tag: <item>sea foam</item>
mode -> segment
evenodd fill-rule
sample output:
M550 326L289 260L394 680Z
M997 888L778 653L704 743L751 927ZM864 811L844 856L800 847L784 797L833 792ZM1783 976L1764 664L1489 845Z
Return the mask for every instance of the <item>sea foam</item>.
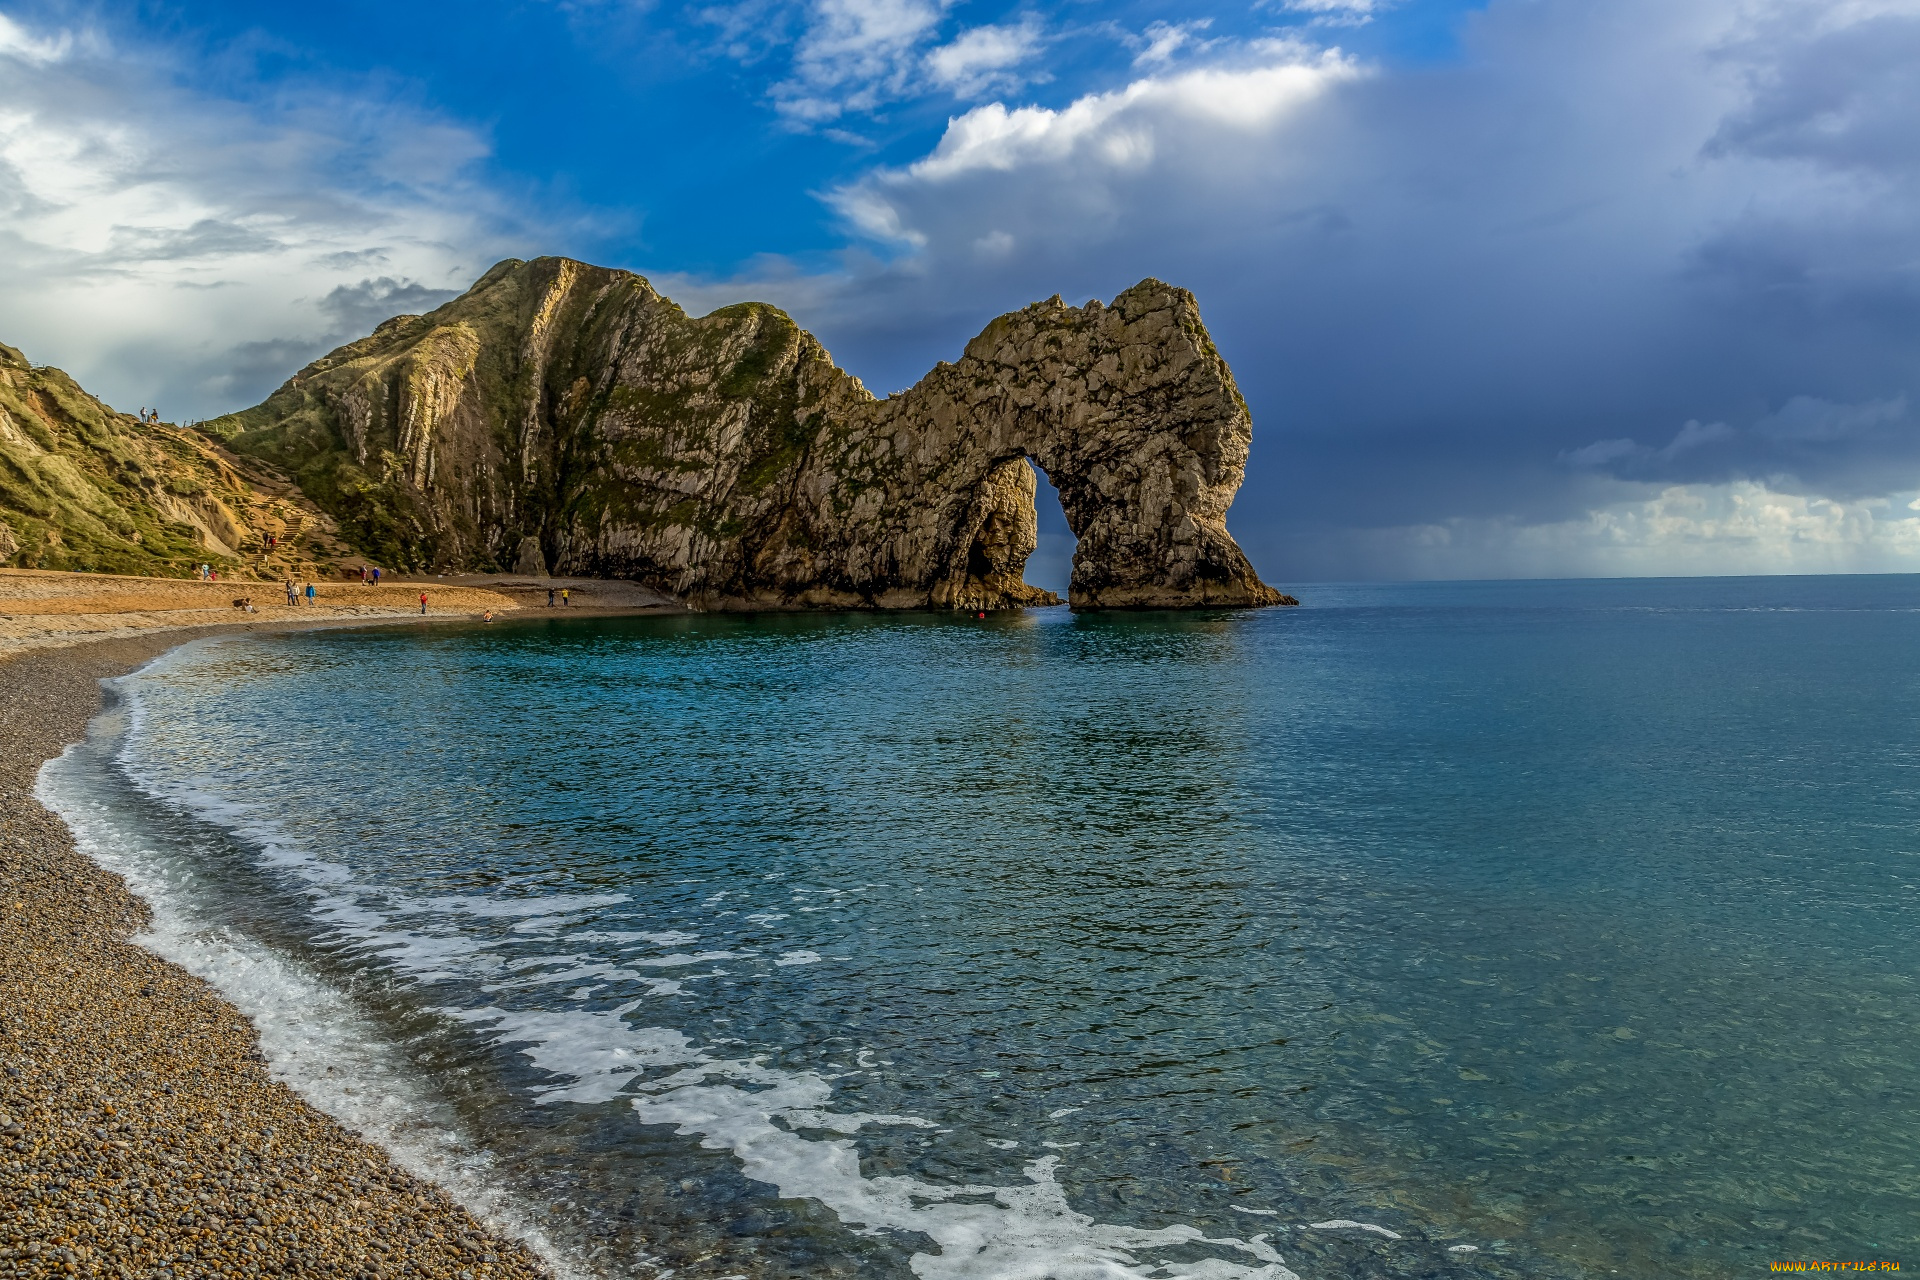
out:
M528 1243L563 1276L588 1276L592 1269L556 1244L421 1074L345 993L294 959L220 921L195 887L196 869L143 835L101 788L100 744L119 734L124 772L147 796L240 836L265 866L303 885L312 919L395 975L419 984L450 977L515 988L617 976L745 957L734 950L691 950L606 964L603 957L573 952L508 959L459 929L460 920L516 920L516 935L537 929L563 943L607 939L607 932L587 923L569 940L567 923L581 912L626 900L620 895L409 897L357 881L349 868L305 851L272 820L199 779L155 779L132 756L144 713L136 683L121 682L122 707L98 721L95 742L71 748L42 771L36 793L73 828L81 850L120 876L154 909L152 923L135 941L211 983L255 1024L272 1071L315 1106L388 1151L409 1171L440 1184L483 1221ZM770 1067L761 1059L717 1056L676 1030L637 1023L641 1000L607 1010L472 1008L438 1010L528 1061L548 1078L532 1095L541 1105L600 1104L628 1095L638 1117L732 1154L748 1177L773 1187L779 1196L815 1199L857 1231L918 1234L937 1247L913 1254L911 1268L927 1280L1003 1280L1007 1277L1097 1280L1299 1280L1264 1235L1212 1237L1190 1224L1151 1229L1102 1223L1072 1208L1057 1177L1061 1155L1027 1161L1022 1182L1009 1185L940 1184L905 1176L863 1176L853 1135L872 1126L937 1127L926 1117L835 1111L833 1077ZM675 929L619 932L622 940L685 946L698 937ZM818 963L827 957L797 949L774 959L775 966ZM663 982L653 995L670 995L680 984Z

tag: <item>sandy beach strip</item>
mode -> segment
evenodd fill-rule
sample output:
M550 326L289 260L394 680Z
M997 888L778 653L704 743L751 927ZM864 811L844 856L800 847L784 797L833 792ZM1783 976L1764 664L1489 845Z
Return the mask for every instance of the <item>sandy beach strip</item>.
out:
M415 1178L270 1077L250 1023L207 984L128 941L147 920L146 906L78 851L66 826L33 798L34 777L43 762L80 737L101 704L100 683L194 637L239 629L150 628L130 637L74 645L74 634L0 653L0 1276L194 1277L243 1275L420 1276L480 1280L548 1274L528 1249L489 1231L437 1188ZM309 618L280 620L274 630L313 624Z
M288 605L283 582L211 581L0 569L0 655L94 640L124 638L160 631L183 631L214 626L374 622L422 617L419 595L427 594L426 618L481 618L489 611L500 617L522 607L510 594L469 585L429 581L386 582L378 586L337 582L315 582L314 602ZM251 609L236 607L235 601L249 601Z

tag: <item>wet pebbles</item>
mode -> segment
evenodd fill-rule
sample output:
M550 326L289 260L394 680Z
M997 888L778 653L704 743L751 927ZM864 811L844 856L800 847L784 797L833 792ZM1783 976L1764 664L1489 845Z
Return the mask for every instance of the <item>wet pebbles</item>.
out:
M79 736L99 704L98 678L121 673L190 636L177 633L27 653L0 663L0 1280L18 1276L209 1277L213 1276L438 1277L467 1280L544 1275L543 1267L520 1245L493 1236L437 1189L415 1179L270 1078L248 1022L202 982L126 941L145 919L144 905L75 850L67 829L32 798L39 764Z

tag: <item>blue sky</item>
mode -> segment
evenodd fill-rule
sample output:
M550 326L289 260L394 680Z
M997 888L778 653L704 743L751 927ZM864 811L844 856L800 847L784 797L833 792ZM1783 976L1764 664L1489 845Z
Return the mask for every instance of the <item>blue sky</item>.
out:
M1325 578L1920 570L1920 0L1263 0L1259 3L944 3L940 0L722 0L436 5L0 3L0 338L67 369L115 403L189 418L253 403L304 361L394 313L436 305L500 257L560 253L637 270L695 311L752 296L783 304L878 392L904 387L998 313L1050 294L1108 297L1148 274L1193 288L1256 413L1255 459L1231 524L1267 575L1281 583Z
M1209 7L1160 3L946 4L933 0L848 0L844 5L766 2L397 4L360 2L309 5L0 6L21 24L45 31L86 27L128 50L159 47L176 85L271 109L278 95L330 88L374 101L391 100L474 133L486 148L471 175L545 215L564 242L551 250L665 271L726 275L764 254L808 260L846 247L844 219L818 195L881 165L909 163L932 148L955 113L1012 94L1020 103L1062 108L1086 92L1112 89L1196 49L1292 33L1324 37L1380 63L1406 67L1456 56L1465 0L1428 0L1370 16L1370 3Z

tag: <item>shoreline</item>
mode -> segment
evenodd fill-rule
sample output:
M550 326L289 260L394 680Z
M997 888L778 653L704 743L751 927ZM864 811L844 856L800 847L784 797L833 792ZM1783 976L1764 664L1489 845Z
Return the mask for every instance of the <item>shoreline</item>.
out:
M687 612L683 604L632 583L560 579L534 581L502 575L460 575L453 578L391 578L379 584L318 582L313 602L285 605L281 583L228 580L210 581L0 568L0 662L10 655L100 641L129 639L161 632L304 629L411 621L480 620L489 611L502 620L546 613L546 589L570 590L573 600L549 611L558 616L618 616ZM235 600L252 601L252 609L237 609ZM418 605L422 592L429 598L425 612Z
M35 1275L194 1277L221 1274L417 1275L462 1280L548 1277L552 1269L500 1224L485 1225L441 1188L405 1171L387 1151L357 1136L271 1076L252 1023L208 983L131 941L151 915L145 903L77 848L72 831L33 794L40 767L83 737L104 703L100 681L127 673L182 644L218 635L419 621L419 615L271 620L155 629L112 639L72 640L0 653L0 1277Z

